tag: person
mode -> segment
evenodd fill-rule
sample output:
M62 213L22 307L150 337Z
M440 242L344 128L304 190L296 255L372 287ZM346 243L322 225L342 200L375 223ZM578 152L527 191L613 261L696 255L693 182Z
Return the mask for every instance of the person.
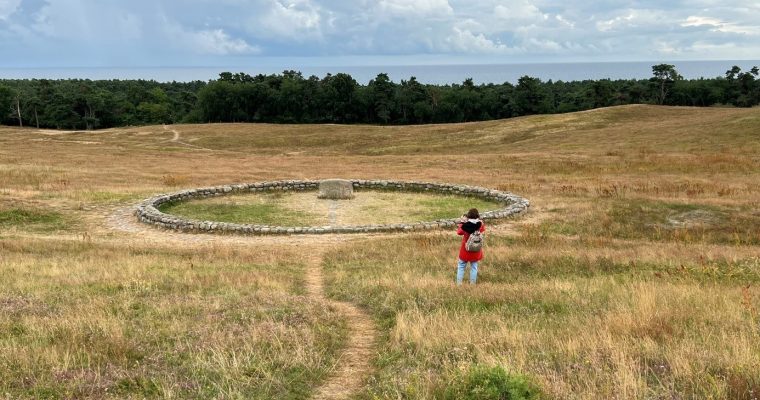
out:
M477 280L478 268L479 263L483 256L482 249L476 252L470 252L466 250L466 243L471 234L476 231L485 232L485 225L480 219L478 210L473 208L460 218L458 225L457 234L463 236L459 253L456 280L457 285L461 285L463 280L467 263L470 263L470 271L469 280L470 284L475 284Z

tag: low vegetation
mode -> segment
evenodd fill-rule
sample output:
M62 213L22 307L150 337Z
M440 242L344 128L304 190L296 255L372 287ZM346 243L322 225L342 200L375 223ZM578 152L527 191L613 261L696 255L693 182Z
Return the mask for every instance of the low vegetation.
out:
M749 290L760 282L760 259L749 256L735 260L721 258L697 260L680 257L653 258L645 248L659 244L632 244L639 255L631 258L619 254L595 255L579 240L537 242L491 233L488 237L487 257L477 286L454 287L455 247L447 236L368 241L338 249L327 258L328 283L332 296L357 303L369 309L388 334L377 358L377 372L362 398L432 398L449 390L462 394L463 387L451 388L452 376L480 364L497 365L525 375L526 382L542 387L556 398L622 397L643 398L684 395L689 398L732 398L760 388L760 381L754 372L760 363L760 348L756 290ZM717 374L731 378L716 380Z
M0 127L0 348L0 398L307 398L334 370L350 328L342 315L307 293L305 270L321 254L327 295L362 307L380 330L370 376L356 398L482 398L633 399L674 398L753 399L760 393L760 213L760 109L629 106L552 116L537 116L479 123L399 127L237 124L136 127L94 132L54 132ZM470 184L517 192L531 200L531 213L522 219L488 226L484 261L477 286L453 286L458 237L451 230L407 235L252 238L186 236L119 225L124 207L150 195L184 188L279 179L329 178L423 180ZM414 207L390 198L381 207L356 210L352 218L409 215ZM290 195L267 200L282 207L273 214L304 213L324 217ZM420 208L437 212L454 203L456 217L473 202L457 204L447 200L416 201Z
M303 266L289 249L198 248L193 251L166 247L138 247L66 241L29 239L0 239L0 273L3 277L0 289L0 393L9 398L259 398L305 398L327 373L344 340L346 327L341 315L304 295Z
M555 219L544 223L546 230L567 235L581 235L585 237L604 237L622 239L646 239L660 241L746 245L760 245L760 214L753 207L730 205L714 205L685 202L657 201L642 199L599 200L584 213L575 215L568 220Z
M283 204L282 195L238 195L219 198L170 203L164 203L159 207L160 211L179 216L206 221L211 221L286 226L302 226L315 224L317 218L314 214L286 208Z
M358 191L352 200L338 201L318 199L316 192L307 192L287 194L258 194L236 195L174 203L167 203L159 207L161 211L180 216L200 220L285 226L365 225L427 221L456 218L474 207L484 211L500 208L498 203L479 199L446 195L369 191Z
M11 208L5 209L0 207L0 229L7 230L13 229L20 230L27 230L41 232L62 230L70 227L67 222L73 223L73 221L67 221L60 213L40 210L29 208Z

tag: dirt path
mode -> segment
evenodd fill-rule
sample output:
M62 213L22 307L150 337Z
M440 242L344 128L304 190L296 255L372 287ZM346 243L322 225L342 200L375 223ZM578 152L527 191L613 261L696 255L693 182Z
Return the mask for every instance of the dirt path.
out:
M102 215L101 226L105 227L107 232L118 232L116 240L127 240L157 242L181 245L225 244L238 245L248 245L265 242L302 246L306 264L306 290L310 297L337 310L347 319L349 331L345 348L338 357L334 368L324 384L315 390L314 399L346 399L359 391L372 372L371 362L377 341L378 332L371 318L359 308L350 303L329 299L325 294L323 280L323 258L329 249L348 241L367 236L378 237L384 234L330 235L256 236L230 236L211 234L189 234L162 230L140 223L132 214L135 206L125 206ZM509 234L516 234L514 224L497 224L492 231ZM540 221L540 217L534 214L524 218L523 222L535 223ZM433 235L450 235L450 232L436 231L427 233Z
M371 362L377 340L377 331L371 318L360 309L350 303L332 300L326 297L324 293L322 270L322 251L313 251L307 258L306 286L307 291L312 298L328 304L347 318L349 326L349 333L346 346L337 360L335 368L325 383L316 390L313 399L346 399L360 390L365 381L369 376L372 370Z
M173 128L170 129L168 125L163 125L163 130L173 133L173 137L168 141L174 143L175 143L196 149L202 150L213 151L213 150L188 143L181 140L181 135L179 131Z
M327 298L324 292L322 264L324 255L330 249L346 241L355 239L358 235L305 235L283 236L230 236L210 234L191 234L160 230L138 222L132 214L133 205L114 210L103 216L106 232L118 232L118 241L159 242L175 245L194 246L208 244L250 245L256 243L286 243L290 245L302 246L307 267L305 276L307 293L312 298L337 310L346 318L349 328L346 346L338 357L334 368L324 384L315 390L314 399L345 399L358 392L372 371L371 362L377 340L377 331L371 318L359 308L347 302L341 302Z

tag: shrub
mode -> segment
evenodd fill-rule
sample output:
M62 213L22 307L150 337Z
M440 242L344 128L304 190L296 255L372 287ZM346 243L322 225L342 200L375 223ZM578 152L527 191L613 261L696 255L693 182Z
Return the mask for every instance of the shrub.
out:
M458 374L443 391L442 396L435 396L442 399L503 400L529 400L542 398L540 389L525 376L509 374L501 366L489 366L475 365L465 373Z

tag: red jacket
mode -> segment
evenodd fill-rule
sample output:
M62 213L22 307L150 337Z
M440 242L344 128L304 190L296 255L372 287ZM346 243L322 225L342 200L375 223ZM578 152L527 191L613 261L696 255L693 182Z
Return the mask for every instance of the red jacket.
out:
M470 235L469 231L474 232L477 228L481 233L485 232L485 226L483 222L479 220L479 229L476 224L472 224L471 222L463 223L458 224L457 234L463 236L463 237L459 253L459 259L466 262L471 262L480 261L483 256L482 250L475 252L468 252L465 248L466 243ZM463 225L468 224L465 226Z

